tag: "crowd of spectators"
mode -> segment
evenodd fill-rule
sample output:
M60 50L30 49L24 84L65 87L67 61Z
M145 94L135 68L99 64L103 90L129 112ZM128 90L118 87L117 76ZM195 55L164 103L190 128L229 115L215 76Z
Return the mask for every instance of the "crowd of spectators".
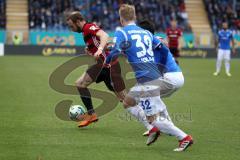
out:
M0 0L0 29L5 29L6 25L6 9L5 11L6 7L6 0Z
M55 29L60 29L58 30L64 29L65 25L66 27L64 20L64 12L69 9L71 9L72 4L69 3L72 1L68 0L29 0L29 28L32 29L48 30Z
M185 5L184 0L147 0L149 1L143 0L138 0L136 1L132 1L132 4L134 4L136 8L137 17L138 21L140 21L144 19L148 19L152 20L155 24L158 31L165 31L167 27L171 26L170 25L170 21L173 19L177 20L180 27L185 31L190 31L191 29L189 26L188 22L188 18L187 14L185 10ZM92 20L103 26L103 28L107 29L108 30L114 30L116 26L120 26L119 22L118 9L120 4L122 3L126 3L126 0L118 0L120 1L113 0L109 0L101 1L103 0L98 0L96 1L92 1L90 4L90 11L88 16L90 17L92 14Z
M139 0L135 1L119 0L29 0L29 25L30 29L39 29L43 30L50 29L67 29L65 22L65 16L71 11L75 10L79 10L85 16L87 20L92 21L96 23L106 30L111 31L115 30L117 26L120 26L119 20L118 9L121 3L131 3L135 5L138 20L148 19L152 20L155 24L158 31L165 31L167 27L169 27L171 19L176 19L180 27L185 31L190 31L191 29L188 23L188 18L187 14L185 10L185 5L184 0Z
M235 32L240 32L240 1L238 0L204 0L206 9L208 13L208 17L210 21L212 29L214 33L217 33L220 28L222 27L222 22L228 22L229 26L229 28Z

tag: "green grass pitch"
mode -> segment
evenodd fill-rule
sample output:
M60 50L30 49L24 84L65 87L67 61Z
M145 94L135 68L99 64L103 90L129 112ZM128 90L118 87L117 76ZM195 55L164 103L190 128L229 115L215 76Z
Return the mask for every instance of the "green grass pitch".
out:
M100 118L99 122L83 129L76 128L76 123L68 121L63 121L57 118L54 111L56 103L66 98L74 100L74 104L80 104L80 100L78 96L65 95L52 90L49 86L48 79L51 73L60 65L70 59L69 57L42 57L20 56L7 56L5 57L0 57L0 160L55 160L78 159L84 160L88 159L95 160L117 159L144 160L156 159L163 160L214 160L218 159L225 160L232 160L239 159L240 141L240 83L239 60L232 60L231 65L231 71L233 76L229 78L223 73L218 77L211 76L215 69L215 59L181 59L180 61L185 78L185 86L177 92L171 97L164 100L173 119L175 124L193 136L196 143L185 152L181 153L176 153L172 151L178 144L175 138L163 134L156 143L149 147L145 145L146 138L141 135L145 131L142 125L127 117L120 102L115 110ZM76 69L67 78L66 83L73 84L77 77L81 75L84 69ZM91 87L101 89L106 89L102 83ZM96 100L94 104L97 105Z

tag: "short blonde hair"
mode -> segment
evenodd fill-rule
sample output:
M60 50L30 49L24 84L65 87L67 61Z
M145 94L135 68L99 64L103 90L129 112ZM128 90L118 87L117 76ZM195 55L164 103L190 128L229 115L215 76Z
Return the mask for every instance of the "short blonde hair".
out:
M135 21L136 19L135 7L132 5L125 4L121 5L119 9L119 13L120 17L126 21Z

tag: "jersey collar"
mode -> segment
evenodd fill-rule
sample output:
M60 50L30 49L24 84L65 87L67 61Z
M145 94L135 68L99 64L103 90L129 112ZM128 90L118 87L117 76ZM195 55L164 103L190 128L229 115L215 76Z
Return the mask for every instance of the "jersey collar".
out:
M132 25L136 25L136 23L134 22L130 23L126 26Z
M83 26L81 32L83 31L85 27L88 23L87 21Z

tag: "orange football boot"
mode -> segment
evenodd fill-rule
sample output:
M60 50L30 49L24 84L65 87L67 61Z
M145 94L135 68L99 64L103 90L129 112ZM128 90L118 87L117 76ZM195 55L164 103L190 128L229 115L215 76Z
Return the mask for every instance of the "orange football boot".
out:
M97 114L95 113L91 114L92 115L87 114L85 115L83 120L79 122L78 127L85 127L94 122L97 122L98 120Z

